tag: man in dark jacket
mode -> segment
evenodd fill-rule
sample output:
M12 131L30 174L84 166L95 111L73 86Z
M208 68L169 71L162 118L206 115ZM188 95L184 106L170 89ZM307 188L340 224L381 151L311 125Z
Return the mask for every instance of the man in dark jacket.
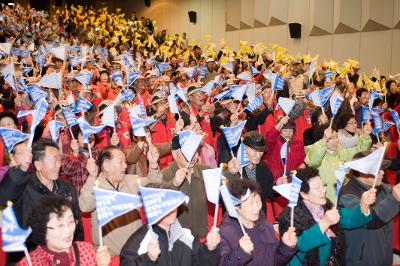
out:
M198 266L208 266L217 265L219 261L219 256L216 249L220 241L219 229L214 227L207 235L206 244L200 244L198 238L193 236L190 230L182 227L177 219L178 208L176 208L169 213L156 224L152 226L152 230L148 230L148 225L144 225L129 238L122 249L120 257L120 266L138 265L183 266L189 265ZM171 185L165 184L149 184L150 187L166 189L174 189Z
M371 211L373 219L362 228L350 230L345 230L346 242L347 249L346 254L346 265L372 266L377 265L391 265L393 262L392 240L393 228L393 218L400 212L400 183L394 186L382 183L384 172L381 170L378 175L376 185L377 192L376 195L376 203ZM342 188L339 200L339 207L352 208L359 204L362 193L370 189L374 181L374 176L353 171L352 177L348 183ZM367 152L360 152L354 156L354 159L358 159L370 154ZM384 160L381 167L383 169L389 166L390 161Z
M56 143L50 140L41 139L33 144L32 149L32 156L26 156L25 159L31 161L33 156L33 163L36 169L35 173L28 173L28 169L22 165L30 165L28 163L10 167L4 178L0 184L0 205L5 206L8 200L14 202L14 209L19 223L26 226L29 213L33 205L46 195L52 194L56 194L71 200L74 217L78 222L74 237L75 242L83 240L83 228L81 219L81 215L78 203L78 196L76 190L71 184L59 179L59 175L61 164L61 154Z
M201 238L206 237L208 228L208 207L204 184L202 171L210 168L205 165L197 164L198 153L196 152L190 164L183 155L179 141L179 137L175 136L172 140L172 153L174 160L168 167L162 170L163 182L170 184L190 197L191 199L187 205L182 205L179 209L179 213L178 218L182 226L192 230L193 234ZM238 172L240 166L236 158L233 158L228 164L228 170L224 171L223 175L227 177Z

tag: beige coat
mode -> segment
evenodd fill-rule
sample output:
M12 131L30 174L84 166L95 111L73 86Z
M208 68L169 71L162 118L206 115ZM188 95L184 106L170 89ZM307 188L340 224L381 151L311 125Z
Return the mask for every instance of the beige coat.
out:
M134 210L114 219L108 223L102 228L103 238L103 244L108 247L112 256L118 256L123 246L129 237L143 224L138 210ZM81 190L79 201L79 205L82 212L87 212L91 213L92 233L93 242L96 247L99 246L99 236L97 216L95 201L93 191L96 179L90 176ZM159 170L150 169L149 172L148 177L140 177L137 175L126 175L123 181L119 185L118 191L138 195L138 182L139 178L142 186L150 182L162 182L162 176ZM110 190L115 190L106 179L102 171L97 178L99 182L99 188Z

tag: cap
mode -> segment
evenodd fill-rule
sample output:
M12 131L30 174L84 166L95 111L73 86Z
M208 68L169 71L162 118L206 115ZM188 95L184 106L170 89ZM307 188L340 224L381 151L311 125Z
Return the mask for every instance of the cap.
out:
M245 134L243 140L242 139L243 144L257 151L264 152L265 150L265 141L264 137L260 135L257 131L250 131Z
M187 92L187 96L189 96L193 94L198 91L204 92L202 90L202 89L201 85L197 83L192 83L188 88Z
M216 61L212 58L207 58L206 61L206 63L210 62L214 62Z
M158 91L154 93L151 98L151 104L153 105L159 102L167 99L167 98L163 92L162 91Z

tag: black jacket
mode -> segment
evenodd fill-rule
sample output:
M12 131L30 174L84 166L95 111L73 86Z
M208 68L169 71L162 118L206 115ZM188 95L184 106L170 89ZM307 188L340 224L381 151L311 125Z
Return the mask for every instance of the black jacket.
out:
M362 266L391 265L393 260L392 242L393 228L393 218L400 212L400 203L396 201L391 192L391 185L383 184L376 187L377 191L376 197L376 201L371 210L373 219L363 227L351 230L345 230L347 251L346 261L348 265ZM342 188L339 199L339 207L352 208L360 203L362 193L370 189L371 186L361 183L353 176L348 183Z
M217 250L209 251L204 244L200 244L197 238L194 239L192 243L192 248L179 239L172 243L172 248L170 251L169 248L170 243L172 237L168 235L166 231L157 225L152 226L154 233L157 234L161 252L160 256L156 262L151 261L147 255L147 253L140 255L138 253L139 248L142 241L145 237L148 231L147 225L144 225L136 231L127 241L121 251L120 258L120 266L143 266L148 265L171 266L205 266L218 265L219 257Z
M27 219L30 211L33 205L37 204L40 199L45 196L53 193L69 199L71 200L74 217L78 222L75 232L74 241L83 241L84 236L80 210L78 202L78 196L75 188L71 184L60 179L54 181L54 188L52 192L38 180L36 173L28 173L23 171L17 167L10 167L0 184L0 205L5 206L8 200L14 203L13 207L18 221L23 227L27 227Z

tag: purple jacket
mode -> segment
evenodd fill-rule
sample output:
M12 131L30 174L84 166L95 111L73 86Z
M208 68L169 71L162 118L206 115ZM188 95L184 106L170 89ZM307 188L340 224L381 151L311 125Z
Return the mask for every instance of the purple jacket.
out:
M253 242L254 249L251 255L248 254L239 247L239 240L243 235L238 222L236 218L232 218L225 214L220 228L221 242L218 247L221 259L219 264L220 266L235 265L260 266L258 265L268 266L283 265L289 262L291 258L296 252L298 248L290 248L276 238L273 226L262 214L260 218L256 223L254 228L250 229L245 228L245 230Z

